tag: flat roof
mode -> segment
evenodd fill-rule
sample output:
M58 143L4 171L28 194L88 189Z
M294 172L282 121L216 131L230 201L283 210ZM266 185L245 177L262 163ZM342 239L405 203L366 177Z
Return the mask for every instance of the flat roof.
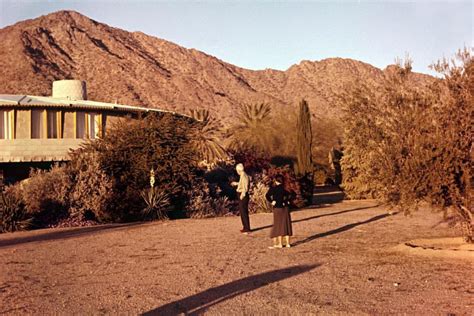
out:
M190 116L171 111L158 109L111 103L100 102L87 100L76 100L62 99L50 97L23 95L18 95L0 94L0 108L5 107L53 107L68 108L92 110L104 110L128 112L155 112L168 113L188 117Z

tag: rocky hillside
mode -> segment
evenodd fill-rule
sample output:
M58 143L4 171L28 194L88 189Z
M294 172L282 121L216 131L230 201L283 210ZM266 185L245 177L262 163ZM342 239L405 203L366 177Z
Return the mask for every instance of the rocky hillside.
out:
M206 108L225 121L230 121L241 103L268 102L277 108L294 108L301 98L307 98L315 117L337 117L341 110L334 105L334 98L343 90L346 83L363 80L376 87L384 72L368 64L350 59L332 58L317 62L303 61L285 71L270 70L254 71L237 67L194 49L187 49L167 41L138 32L129 32L100 23L73 11L61 11L31 20L23 21L0 30L0 66L2 70L0 77L0 94L51 95L51 81L59 79L81 79L87 81L89 99L101 101L162 108L183 112L190 108ZM419 75L419 80L429 80L429 76Z

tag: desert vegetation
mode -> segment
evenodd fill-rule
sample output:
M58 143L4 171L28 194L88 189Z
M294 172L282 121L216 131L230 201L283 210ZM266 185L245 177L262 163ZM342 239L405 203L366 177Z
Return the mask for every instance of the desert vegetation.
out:
M253 213L271 211L264 197L272 178L277 174L285 175L287 189L294 193L293 207L301 207L311 202L314 183L341 183L347 198L375 198L400 208L408 214L424 202L444 211L448 220L462 227L466 240L473 242L472 224L473 220L472 199L473 71L472 49L463 49L451 60L444 59L432 66L443 76L421 84L412 72L410 58L385 71L379 90L361 81L351 83L339 97L339 105L345 109L343 119L323 120L311 114L309 105L305 100L285 110L266 102L244 103L239 106L234 125L225 126L207 110L197 109L189 111L190 117L152 114L137 120L125 120L116 125L106 137L83 145L81 149L71 153L71 162L45 171L33 170L29 179L6 189L0 201L2 231L8 231L29 228L102 222L120 222L163 219L182 216L198 218L236 214L235 191L228 185L236 176L234 169L235 163L242 162L252 178L250 209Z
M96 223L121 222L187 217L200 218L236 214L235 191L228 185L235 177L235 162L242 162L252 177L252 199L250 203L251 213L272 211L265 199L265 194L272 179L277 174L284 174L287 179L287 186L295 195L294 208L305 205L302 192L303 188L293 169L293 161L287 158L275 160L271 150L276 151L269 139L277 139L278 135L269 128L271 107L266 104L242 106L241 122L227 131L205 110L193 110L190 117L167 114L151 114L139 119L126 119L115 125L106 137L84 143L81 148L70 153L71 161L67 164L53 166L50 170L32 170L30 178L8 188L4 193L0 202L3 230L8 231L30 228L83 225ZM226 147L223 139L226 134L229 142Z
M407 213L416 209L420 203L428 203L435 208L444 210L446 215L454 222L458 222L462 228L466 241L473 242L473 210L471 202L472 196L472 171L474 99L474 60L471 49L459 50L454 59L443 59L432 66L444 76L426 87L420 88L413 84L410 58L400 63L385 77L382 91L373 91L363 84L355 85L341 98L346 107L344 139L344 157L342 158L343 186L347 194L353 198L377 198L400 208Z

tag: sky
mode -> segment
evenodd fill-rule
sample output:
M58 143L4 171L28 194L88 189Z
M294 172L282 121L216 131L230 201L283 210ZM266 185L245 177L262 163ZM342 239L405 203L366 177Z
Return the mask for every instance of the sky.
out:
M129 31L138 31L170 41L187 48L194 48L238 66L255 70L268 68L284 70L303 60L315 61L333 57L353 58L383 69L398 57L403 58L408 54L413 61L413 69L418 72L434 74L429 68L430 64L443 57L452 57L457 50L464 47L474 47L473 33L474 1L430 1L426 0L410 1L269 1L227 1L223 0L217 1L100 0L0 0L0 28L27 19L33 18L60 10L75 10L97 21Z

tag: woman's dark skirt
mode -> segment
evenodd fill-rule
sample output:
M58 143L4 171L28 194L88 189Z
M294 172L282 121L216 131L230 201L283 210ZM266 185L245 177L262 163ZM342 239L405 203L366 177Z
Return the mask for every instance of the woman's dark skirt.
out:
M280 236L292 236L292 228L290 212L288 207L283 208L273 208L273 215L274 221L270 236L272 238Z

